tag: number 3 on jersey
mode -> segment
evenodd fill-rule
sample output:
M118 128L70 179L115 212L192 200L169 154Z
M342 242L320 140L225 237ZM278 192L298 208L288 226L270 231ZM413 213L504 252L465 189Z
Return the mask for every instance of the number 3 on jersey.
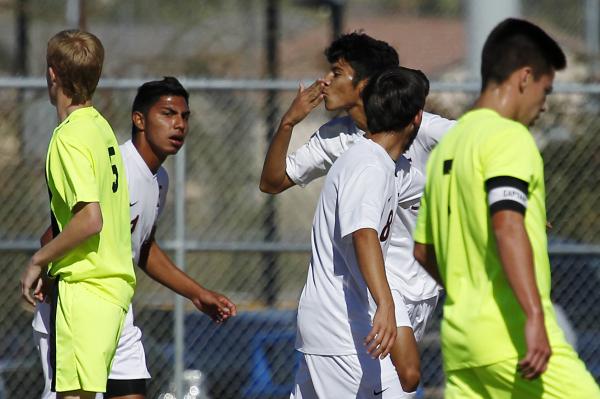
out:
M113 193L117 192L118 188L118 170L116 166L117 165L112 164L112 156L116 155L114 147L110 146L112 147L108 147L109 161L110 159L113 174L115 178L115 179L112 184L112 189Z
M388 238L390 234L392 221L393 221L393 211L390 211L386 223L383 228L382 230L379 238L381 242L385 242Z

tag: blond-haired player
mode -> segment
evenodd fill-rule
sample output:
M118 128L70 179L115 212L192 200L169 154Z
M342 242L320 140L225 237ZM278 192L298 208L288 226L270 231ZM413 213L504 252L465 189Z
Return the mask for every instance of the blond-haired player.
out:
M219 323L236 314L236 307L227 297L203 287L175 265L155 240L154 233L166 201L169 183L168 173L162 165L168 156L176 154L183 144L188 133L190 111L188 102L189 94L175 77L166 77L161 80L147 82L140 86L132 106L132 138L120 146L130 194L130 208L132 255L134 262L151 278L190 300L197 308ZM142 399L146 397L146 383L150 376L146 361L142 338L142 331L134 323L134 313L131 305L126 316L124 325L108 379L105 399ZM48 344L48 328L50 316L50 303L41 302L37 305L33 324L35 342L40 354L46 384L41 399L53 399L57 396L50 389L53 370L49 357Z
M76 30L66 30L58 33L49 40L47 50L47 82L50 101L56 107L59 123L51 138L46 159L46 176L50 197L51 219L54 238L32 256L21 279L22 294L27 301L34 304L34 295L40 295L42 273L47 272L55 281L50 329L51 358L55 372L52 384L58 398L93 398L96 392L105 392L110 367L117 345L124 319L135 288L135 278L131 256L131 235L129 229L129 198L121 155L116 138L109 124L92 105L92 97L100 77L104 58L104 49L99 39L90 33Z

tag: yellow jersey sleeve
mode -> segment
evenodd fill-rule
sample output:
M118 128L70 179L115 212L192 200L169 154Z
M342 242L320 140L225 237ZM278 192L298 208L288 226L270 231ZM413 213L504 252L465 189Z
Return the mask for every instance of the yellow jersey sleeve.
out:
M487 137L482 143L480 155L480 164L482 168L483 179L486 181L491 178L502 176L508 176L516 178L528 183L532 181L536 169L535 165L537 150L532 136L525 127L514 122L511 126Z
M98 186L94 162L92 155L85 144L77 141L66 135L58 134L50 150L50 160L49 165L55 191L63 200L71 210L78 202L99 202Z

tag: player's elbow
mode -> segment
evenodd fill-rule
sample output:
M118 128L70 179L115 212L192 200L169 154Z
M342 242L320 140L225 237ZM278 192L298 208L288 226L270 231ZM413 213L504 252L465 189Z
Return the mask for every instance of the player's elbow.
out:
M91 203L82 208L82 217L86 219L84 224L85 228L84 235L89 237L97 234L101 232L103 228L103 220L102 213L100 207L98 203Z
M269 194L278 194L285 190L285 185L280 182L276 182L264 176L262 176L259 184L259 188L261 192Z
M276 186L271 184L267 181L261 178L261 180L259 186L260 191L264 193L271 194L277 194L281 192L282 190L277 187Z
M408 366L406 367L397 368L397 371L403 391L408 393L416 391L420 382L421 375L420 374L420 370L418 366Z
M99 202L92 202L88 203L84 202L79 202L74 206L73 211L74 215L71 222L77 224L79 233L86 238L101 232L103 227L103 220L101 208Z
M97 213L99 214L95 215L89 220L90 222L88 226L88 235L92 236L93 235L99 234L102 230L103 226L103 219L101 213Z

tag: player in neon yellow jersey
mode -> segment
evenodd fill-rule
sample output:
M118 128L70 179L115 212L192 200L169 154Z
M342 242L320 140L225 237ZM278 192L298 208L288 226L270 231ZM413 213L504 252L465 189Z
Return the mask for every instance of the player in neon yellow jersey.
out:
M186 297L199 309L219 324L237 313L235 305L226 297L203 287L174 264L155 239L154 234L166 202L169 184L168 172L162 165L168 156L176 154L183 144L188 133L190 111L188 102L189 94L175 77L166 77L161 80L147 82L139 87L132 106L132 138L120 146L130 197L132 260L150 277L175 292ZM96 396L101 399L146 399L146 387L150 374L146 362L141 329L135 325L133 308L130 304L115 354L105 393ZM56 399L56 394L50 391L53 372L49 354L48 335L51 304L41 300L36 307L33 323L35 343L40 355L45 384L41 399ZM40 240L43 246L51 237L52 232L50 227Z
M415 233L415 258L447 289L442 326L442 346L446 379L446 398L582 398L600 398L600 390L558 326L550 298L550 268L547 250L545 198L543 161L528 128L544 109L546 96L551 92L555 71L566 67L565 55L556 42L537 26L523 20L509 19L499 24L487 38L482 55L482 91L473 110L463 116L433 151L427 165L427 182Z
M116 138L109 124L92 105L91 99L100 77L104 55L104 49L99 39L86 31L61 31L50 39L47 50L47 79L50 101L56 108L60 124L54 131L49 147L46 164L46 175L49 190L53 232L53 239L33 255L21 279L22 291L24 298L34 305L31 288L36 296L41 287L41 274L47 267L49 276L56 278L57 284L54 295L50 332L52 357L54 371L53 388L59 398L93 398L96 392L104 392L112 360L116 349L124 319L135 288L135 279L131 254L131 234L129 228L129 197L121 155Z

